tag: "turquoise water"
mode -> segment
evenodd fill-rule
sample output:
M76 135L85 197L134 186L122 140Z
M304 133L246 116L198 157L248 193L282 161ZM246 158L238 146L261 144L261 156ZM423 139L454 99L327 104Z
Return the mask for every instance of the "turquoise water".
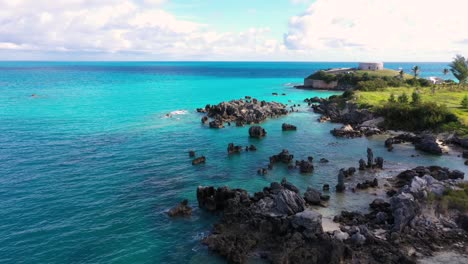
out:
M462 159L454 154L436 157L415 152L411 146L396 146L395 152L389 153L383 147L384 138L336 139L328 133L337 124L315 122L318 116L305 107L301 100L315 96L328 97L332 92L307 91L294 89L293 84L301 83L303 77L318 69L356 65L352 63L288 63L168 62L164 63L38 62L0 62L0 243L0 263L222 263L221 259L210 253L199 242L209 231L217 218L197 209L195 190L198 185L209 185L239 187L254 192L284 176L304 190L309 185L319 188L325 183L335 185L338 168L356 166L358 160L365 157L367 147L373 147L375 154L386 157L386 167L398 169L402 167L436 164L467 171ZM247 95L263 100L273 100L291 104L302 104L299 112L263 123L269 135L263 140L248 139L248 128L228 127L222 130L212 130L202 126L196 108L226 100L242 98ZM298 158L310 157L330 159L330 164L318 164L312 175L301 175L278 165L268 176L258 176L255 171L268 163L268 157L279 152L285 147ZM366 204L360 202L362 194L350 194L336 197L333 193L329 211L363 209ZM195 209L192 218L170 220L164 212L184 198L188 198ZM243 145L255 144L259 151L228 156L225 149L230 142ZM446 64L419 63L423 76L440 76ZM207 164L193 168L187 153L191 148L207 157ZM298 132L282 133L281 126L284 121L299 126ZM390 63L385 67L410 69L415 63ZM286 96L273 97L271 92L286 93ZM172 119L164 116L173 111ZM412 153L421 155L411 158Z

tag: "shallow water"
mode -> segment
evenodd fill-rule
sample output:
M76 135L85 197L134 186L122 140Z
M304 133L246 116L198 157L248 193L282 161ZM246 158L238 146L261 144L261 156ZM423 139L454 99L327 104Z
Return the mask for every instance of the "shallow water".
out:
M328 132L338 124L317 123L318 116L305 107L301 100L315 96L328 97L332 92L296 90L292 84L301 83L303 77L318 69L355 65L353 63L79 63L0 62L0 213L0 263L214 263L223 261L200 245L200 239L209 232L217 217L196 209L195 189L199 185L207 185L239 187L254 192L285 177L304 191L309 184L319 189L325 183L335 186L338 169L356 165L360 158L365 158L367 146L373 148L375 156L385 156L387 170L378 177L393 175L404 167L436 164L467 172L467 168L455 152L439 157L417 153L410 145L398 145L390 154L383 146L384 138L336 139ZM247 95L263 100L302 105L299 112L282 118L270 120L261 125L269 132L266 138L260 140L248 138L248 128L227 127L221 130L213 130L201 125L197 108L227 100L242 98ZM316 169L311 175L302 175L278 164L267 176L257 176L256 170L267 165L269 156L279 152L286 147L298 159L315 158ZM335 195L332 190L329 207L321 210L325 217L331 217L339 210L366 210L368 195L362 192ZM195 209L192 218L169 219L164 212L184 198L188 198ZM242 145L256 144L258 151L228 156L225 149L230 142ZM208 158L206 165L192 166L187 151L192 149ZM419 64L423 70L422 74L433 75L446 64ZM298 131L282 132L280 125L285 122L297 125ZM387 64L388 68L412 67L413 63L401 64ZM318 164L319 158L328 158L330 163ZM271 96L274 91L287 96ZM411 158L414 153L421 156Z

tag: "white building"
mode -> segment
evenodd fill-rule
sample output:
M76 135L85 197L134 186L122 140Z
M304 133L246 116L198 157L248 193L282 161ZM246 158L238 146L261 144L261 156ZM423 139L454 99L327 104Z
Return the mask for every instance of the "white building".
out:
M384 69L384 65L383 62L360 62L358 68L360 70L371 70L375 71L376 70L380 70Z

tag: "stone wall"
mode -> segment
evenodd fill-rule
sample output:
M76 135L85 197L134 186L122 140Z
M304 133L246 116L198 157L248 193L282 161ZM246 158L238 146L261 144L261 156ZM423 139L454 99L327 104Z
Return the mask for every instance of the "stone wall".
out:
M310 87L316 89L334 89L338 86L338 82L337 81L333 81L329 83L324 82L326 81L309 79L304 79L304 86L306 87Z
M358 69L361 70L381 70L385 67L384 66L382 62L373 62L371 63L359 63L359 65Z

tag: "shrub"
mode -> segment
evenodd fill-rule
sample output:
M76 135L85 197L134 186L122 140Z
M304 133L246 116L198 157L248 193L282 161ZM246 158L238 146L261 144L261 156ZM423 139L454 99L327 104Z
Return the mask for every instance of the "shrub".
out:
M438 129L443 125L452 122L458 122L457 116L450 112L446 106L430 102L422 103L413 106L405 103L388 103L376 111L385 118L385 126L389 129L397 129L413 131L420 131L430 129Z
M375 79L371 80L363 81L358 82L356 87L358 90L367 91L377 91L384 88L388 86L386 81L385 81L382 79Z
M321 80L324 81L326 83L330 83L337 80L337 76L335 74L331 74L327 73L324 71L317 71L317 72L313 74L306 78L309 79Z
M412 94L412 104L415 105L420 104L421 102L421 98L420 94L416 91L415 90Z
M468 109L468 95L465 95L461 102L461 104L462 108L467 109Z
M389 98L388 101L388 102L393 103L397 102L396 101L395 96L393 93L391 93Z
M398 97L398 102L402 104L404 104L408 103L409 100L407 95L408 94L404 93L399 96Z

